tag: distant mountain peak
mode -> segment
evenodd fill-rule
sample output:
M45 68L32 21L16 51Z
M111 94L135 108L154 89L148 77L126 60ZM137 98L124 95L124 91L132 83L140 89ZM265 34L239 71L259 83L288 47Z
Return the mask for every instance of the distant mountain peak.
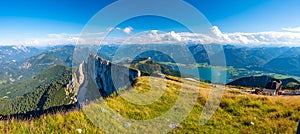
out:
M20 51L26 52L30 52L30 49L28 47L21 45L17 46L12 46L13 49Z

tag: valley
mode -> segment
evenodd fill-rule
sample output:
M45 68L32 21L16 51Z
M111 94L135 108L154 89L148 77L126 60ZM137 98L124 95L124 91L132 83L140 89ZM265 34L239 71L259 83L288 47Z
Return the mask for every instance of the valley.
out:
M175 63L172 56L167 56L157 51L149 51L131 59L122 55L115 58L111 61L118 46L103 46L97 50L97 55L90 54L84 60L85 53L81 53L80 58L74 58L73 54L77 51L87 51L83 46L76 46L69 45L53 48L6 66L0 73L2 74L0 86L0 121L0 131L8 133L21 133L50 132L54 130L59 133L71 132L75 134L78 128L87 133L93 133L117 132L124 132L129 131L154 133L164 130L176 133L182 133L197 132L201 133L208 132L243 133L247 132L254 133L260 132L273 133L294 133L299 119L299 96L265 96L243 92L254 87L263 87L272 78L282 79L284 90L293 90L299 88L299 79L297 74L291 75L274 70L270 72L263 68L263 63L252 66L239 64L226 67L220 66L211 66L208 62L190 63L183 54L183 63ZM149 123L142 126L135 126L137 120L150 120L163 115L173 108L182 94L185 99L181 100L183 104L193 103L191 111L186 111L190 105L184 105L180 107L175 106L175 112L182 112L187 113L185 120L163 124L155 130ZM216 90L219 84L229 84L224 89L221 101L211 119L204 125L198 124L210 91ZM211 83L211 72L226 76L226 83L215 81ZM194 56L199 55L201 46L191 45L189 49L197 52ZM103 123L110 126L98 126L100 118L105 119ZM126 46L126 49L143 49L134 46ZM133 121L121 120L118 116L133 119ZM249 48L248 53L253 53L259 50ZM194 101L188 94L197 96ZM224 49L236 49L225 45ZM266 52L276 48L265 48ZM273 64L273 69L281 67ZM118 126L123 126L119 129L114 128ZM241 60L248 61L247 57ZM137 105L147 103L150 105ZM82 57L84 62L79 62ZM96 127L106 128L101 130ZM291 67L296 69L297 65ZM137 96L130 96L137 93ZM234 60L229 58L228 61Z
M106 125L104 130L100 130L94 123L95 120L90 120L89 116L92 116L87 111L99 113L97 114L92 114L104 118L111 122L108 124L119 124L121 131L125 132L130 130L134 130L146 132L153 132L158 131L147 127L139 127L139 129L133 129L136 127L133 122L128 122L120 120L117 115L134 119L152 119L166 112L170 108L171 108L178 96L177 91L178 88L182 87L184 91L199 92L199 94L192 110L184 121L178 125L168 133L188 133L192 132L199 133L216 133L214 132L227 133L295 133L298 121L300 118L299 113L300 97L262 96L253 95L242 92L238 89L225 90L225 91L220 104L211 119L204 125L199 125L199 119L211 88L210 84L201 82L187 82L192 85L200 86L199 90L190 87L171 80L167 80L168 86L164 95L154 103L150 105L135 105L129 102L120 96L113 96L106 99L108 105L105 109L102 104L97 103L84 110L76 110L65 113L61 112L43 115L39 118L33 118L29 120L19 120L15 119L4 121L0 121L0 131L7 133L49 133L54 131L58 133L77 133L78 129L81 129L83 133L105 133L105 130L109 129L114 130L115 125ZM162 81L161 78L142 77L138 79L135 87L129 92L141 92L145 93L150 91L149 80ZM166 126L170 129L173 127Z
M19 0L1 0L0 5L0 134L164 134L300 134L300 7L300 0L157 0Z

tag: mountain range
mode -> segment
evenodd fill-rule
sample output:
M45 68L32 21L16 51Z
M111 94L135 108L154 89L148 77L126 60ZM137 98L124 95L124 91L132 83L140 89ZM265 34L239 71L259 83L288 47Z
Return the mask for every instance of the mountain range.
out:
M39 48L19 46L20 47L12 46L0 47L0 85L5 83L9 84L19 80L26 79L38 74L47 69L56 65L63 65L71 68L73 65L78 66L83 59L77 58L73 59L73 56L84 57L74 50L82 47L80 46L68 45L66 46L49 47L43 49ZM256 48L232 46L233 45L225 45L223 48L227 66L231 66L235 68L243 68L249 70L262 71L270 73L282 74L285 75L300 76L300 72L298 71L300 68L300 47L264 47ZM191 57L192 55L197 63L210 63L206 50L204 45L191 44L186 46L189 51L179 51L176 45L162 45L158 46L152 45L105 45L94 48L97 50L96 54L108 60L115 62L132 61L136 59L147 58L149 57L156 62L168 62L175 63L174 59L176 59L176 63L187 64L195 63ZM143 52L135 56L126 51L135 52ZM81 52L87 53L90 51L87 49Z
M287 75L300 76L300 72L298 71L300 68L300 60L299 56L300 52L300 47L241 47L230 45L224 45L223 48L227 66L231 66L235 68L243 68L251 70L263 71ZM99 49L98 53L101 57L105 57L109 60L119 60L129 58L133 56L128 53L123 52L128 50L136 52L142 52L137 58L143 58L150 57L154 60L158 62L175 62L174 59L181 59L176 61L177 63L181 63L185 64L194 63L191 59L190 55L192 55L197 63L210 63L209 58L204 45L198 44L191 44L187 45L189 52L183 51L178 51L177 45L167 45L159 46L155 47L147 45L128 45L124 46L118 45L109 45L103 46ZM149 51L143 52L143 51L149 49L149 48L153 50ZM164 52L160 52L161 49Z
M20 47L23 49L17 50L16 50L14 46L9 46L11 47L0 47L0 52L6 51L6 53L0 55L0 57L4 60L0 62L4 62L7 64L1 64L0 66L2 66L0 70L0 85L3 84L10 84L16 82L16 81L25 80L39 74L39 73L57 65L63 65L69 67L71 67L72 62L72 58L74 47L75 46L64 46L52 47L41 49L36 48L32 47ZM3 58L5 57L10 57L8 58Z
M76 105L78 99L83 99L77 95L83 90L78 91L77 88L84 87L85 83L96 88L91 92L83 92L90 98L102 96L106 97L115 92L118 93L118 89L123 87L134 84L135 79L144 75L148 76L154 73L160 73L167 76L171 76L182 77L180 72L176 71L176 66L169 66L160 63L163 62L176 63L173 59L178 59L183 64L190 64L189 55L184 52L177 51L174 45L164 45L160 46L166 53L161 52L154 46L150 51L146 51L151 46L143 45L128 45L124 46L116 45L111 45L101 46L96 52L97 55L90 55L84 59L84 56L90 51L82 46L76 47L71 44L66 46L56 47L45 49L39 49L32 47L21 47L18 49L11 47L0 47L1 52L6 51L6 53L2 53L1 57L5 59L2 70L0 70L1 75L0 82L0 115L38 113L54 107L61 106ZM223 47L228 65L238 68L243 68L257 70L261 70L279 73L299 76L297 70L300 63L298 54L300 48L289 48L285 47L273 48L248 48L232 46L227 45ZM242 78L228 84L239 86L253 86L262 87L271 78L266 76L256 77ZM209 63L207 54L203 45L188 45L188 49L198 63ZM118 69L117 86L111 84L114 80L110 74L116 72L110 70L113 68ZM297 80L291 78L283 80L285 86L299 84ZM79 57L74 65L73 56L79 56L84 60L80 63ZM128 51L142 52L141 54L134 57ZM18 57L16 52L23 53L24 56ZM124 77L130 77L130 81L124 81ZM78 49L83 50L84 53L74 54L79 52ZM162 75L152 75L159 78ZM293 69L295 73L288 71ZM113 59L114 61L108 61Z

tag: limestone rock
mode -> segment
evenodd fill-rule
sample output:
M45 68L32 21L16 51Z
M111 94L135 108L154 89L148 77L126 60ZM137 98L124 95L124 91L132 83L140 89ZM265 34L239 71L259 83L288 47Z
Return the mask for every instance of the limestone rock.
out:
M107 97L111 95L111 94L115 92L117 93L118 89L129 86L133 83L135 79L141 76L141 72L139 70L133 69L123 66L111 63L110 61L105 60L102 58L95 55L90 55L87 60L87 61L83 63L80 65L76 74L77 83L80 85L78 93L80 94L84 94L86 95L80 97L83 98L91 98L93 99L99 97L99 95L103 97Z

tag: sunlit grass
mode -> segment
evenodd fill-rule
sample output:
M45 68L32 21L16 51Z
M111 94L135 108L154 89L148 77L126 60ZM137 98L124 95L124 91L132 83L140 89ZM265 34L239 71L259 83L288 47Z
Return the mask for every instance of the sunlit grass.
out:
M5 133L18 134L16 133L25 134L31 134L52 133L58 134L65 133L78 133L76 129L82 129L83 134L84 133L103 133L102 131L95 126L90 122L82 111L73 111L67 114L63 113L59 113L52 115L53 114L46 115L36 119L26 120L19 120L13 119L5 121L1 121L0 124L0 131L1 133Z
M295 133L297 127L297 123L300 119L300 97L296 96L265 96L248 94L234 88L226 89L221 102L217 110L209 121L204 125L199 125L199 119L208 96L211 89L211 85L207 83L189 81L174 77L168 77L169 80L165 80L166 85L163 84L164 80L160 78L140 77L133 90L123 93L128 94L132 92L146 94L152 91L159 91L163 90L163 94L152 103L145 105L139 105L129 102L121 96L113 96L104 100L109 108L122 117L138 120L146 120L155 118L161 116L171 108L179 97L179 92L198 93L198 97L192 110L184 121L177 127L169 132L172 133L256 133ZM109 123L117 125L122 124L115 115L106 114L102 117L97 117L97 112L105 113L100 104L95 103L88 106L97 110L77 111L73 111L65 114L59 113L52 115L46 115L41 118L23 121L13 119L8 121L4 121L0 122L0 132L9 133L77 133L76 129L81 128L83 133L102 133L104 132L91 123L96 120L105 120ZM139 129L151 132L151 128L136 127ZM95 115L95 119L89 120L85 113L88 115ZM157 83L152 85L150 83L156 79ZM167 88L163 89L164 85Z

